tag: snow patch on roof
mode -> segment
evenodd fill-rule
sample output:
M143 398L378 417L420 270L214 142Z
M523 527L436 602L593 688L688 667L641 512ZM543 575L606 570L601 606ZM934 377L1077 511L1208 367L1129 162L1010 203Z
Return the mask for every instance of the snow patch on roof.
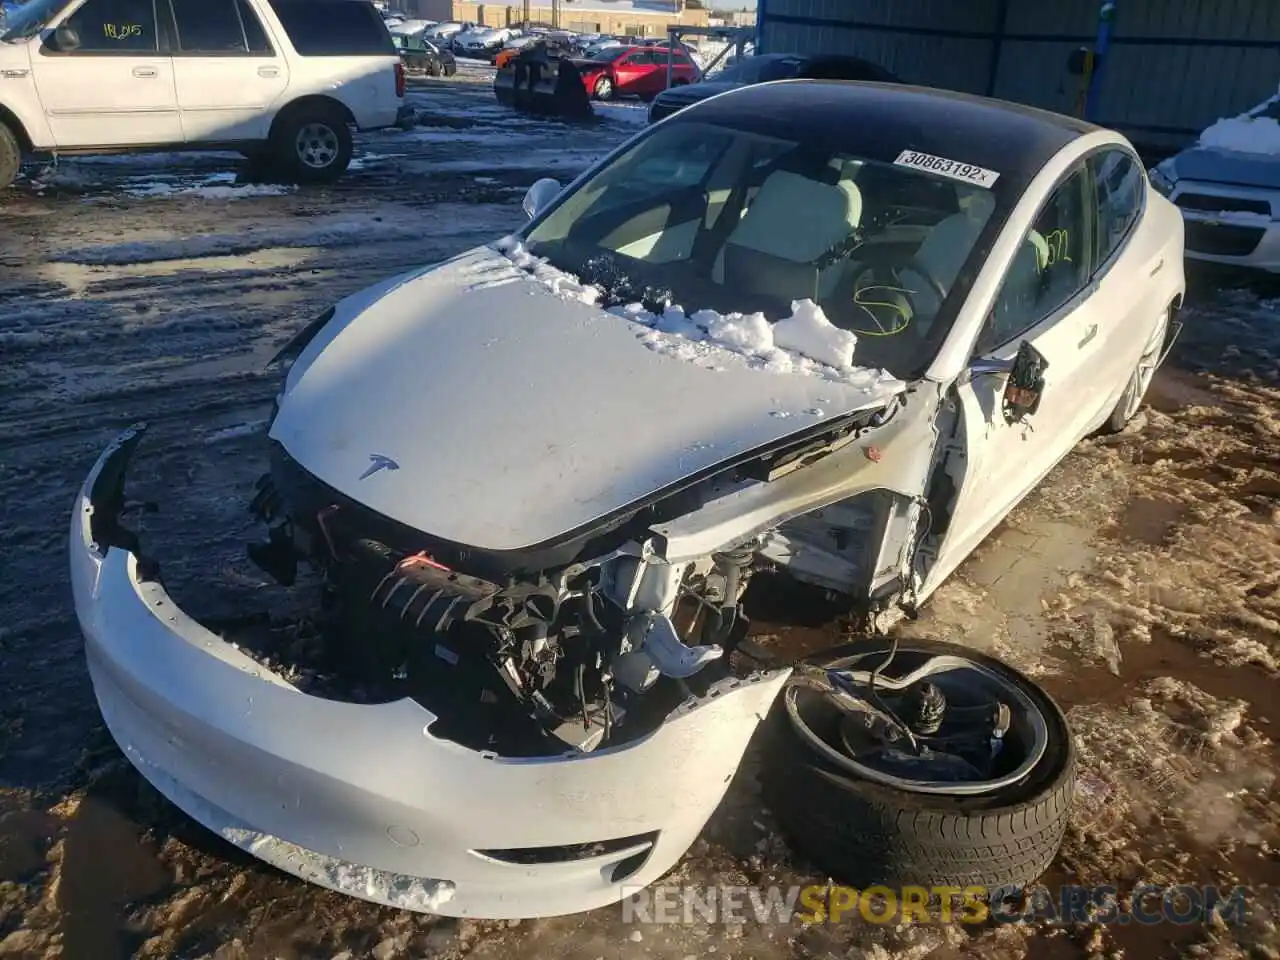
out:
M711 369L723 369L727 363L746 359L751 367L774 373L807 375L879 392L906 386L886 371L855 366L853 359L857 335L833 326L819 305L810 300L793 301L791 316L772 323L761 313L722 313L704 308L688 315L680 305L670 305L657 315L638 302L608 307L606 312L637 325L637 335L649 349ZM514 265L563 298L595 306L604 298L604 291L550 265L546 260L532 255L515 236L507 237L494 244L494 249L506 256Z

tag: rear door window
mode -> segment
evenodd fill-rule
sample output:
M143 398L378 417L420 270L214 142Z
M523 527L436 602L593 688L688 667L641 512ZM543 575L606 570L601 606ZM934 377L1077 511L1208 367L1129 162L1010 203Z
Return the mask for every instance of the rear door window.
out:
M298 54L304 56L395 56L397 51L387 28L378 12L368 0L268 0Z
M247 55L251 53L265 52L263 48L268 47L260 25L241 0L169 0L173 11L176 35L173 53L177 55Z

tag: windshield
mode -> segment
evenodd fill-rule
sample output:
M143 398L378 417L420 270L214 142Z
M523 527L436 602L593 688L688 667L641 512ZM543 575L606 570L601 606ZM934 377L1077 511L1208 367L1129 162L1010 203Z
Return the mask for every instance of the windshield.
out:
M927 368L954 314L951 291L997 209L991 189L816 143L799 142L702 122L688 121L660 125L562 199L528 228L524 241L530 253L604 291L605 307L639 302L655 313L674 303L690 314L706 308L724 314L761 312L770 323L792 315L794 302L808 299L818 303L832 323L859 336L854 363L884 369L903 379L915 379Z
M12 42L33 37L45 28L54 15L67 4L69 0L31 0L15 9L11 8L3 20L3 31L0 35L0 40Z

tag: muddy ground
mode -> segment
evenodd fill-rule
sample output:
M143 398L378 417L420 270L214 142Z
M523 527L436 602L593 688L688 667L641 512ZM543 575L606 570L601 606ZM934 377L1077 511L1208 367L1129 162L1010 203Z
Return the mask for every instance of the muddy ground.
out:
M514 924L442 921L372 906L309 886L258 864L185 819L138 779L103 730L88 682L66 576L66 522L74 493L97 452L125 424L144 417L155 425L135 474L166 509L162 562L182 601L196 616L228 608L259 580L242 555L251 527L245 510L275 379L261 368L284 337L337 298L384 277L492 238L519 222L522 191L541 175L569 178L643 121L639 109L618 104L589 131L513 118L491 102L483 72L469 66L461 77L414 88L424 125L362 138L354 172L334 188L300 190L243 180L237 157L186 155L70 161L31 175L0 199L0 833L0 957L414 958L419 957L781 960L790 957L1278 957L1277 677L1280 651L1280 291L1197 274L1184 334L1154 389L1140 431L1083 444L938 593L922 619L901 629L975 644L1037 675L1069 710L1082 754L1080 793L1066 845L1047 882L1245 884L1251 892L1244 925L891 927L849 921L834 927L705 924L634 928L616 908L570 918ZM824 883L784 846L756 798L750 757L721 809L672 882ZM836 628L785 602L756 626L766 642L797 649L834 640Z

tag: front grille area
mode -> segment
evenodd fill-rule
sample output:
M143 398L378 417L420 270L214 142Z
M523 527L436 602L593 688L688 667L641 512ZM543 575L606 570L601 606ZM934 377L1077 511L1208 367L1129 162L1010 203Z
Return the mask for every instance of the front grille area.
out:
M1210 255L1243 257L1251 254L1255 250L1265 234L1265 229L1258 227L1247 227L1227 224L1213 225L1188 220L1185 225L1185 245L1187 250Z
M1265 200L1188 193L1177 196L1175 202L1180 208L1202 212L1242 212L1255 213L1271 217L1271 204Z

